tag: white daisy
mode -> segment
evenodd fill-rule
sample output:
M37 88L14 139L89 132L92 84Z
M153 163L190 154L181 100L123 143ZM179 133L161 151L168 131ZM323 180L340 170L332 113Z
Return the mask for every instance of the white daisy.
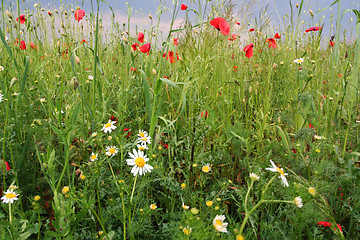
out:
M133 149L133 153L129 153L130 157L130 159L127 159L127 164L133 167L131 171L131 172L135 177L138 173L141 175L146 174L144 173L150 172L154 168L145 162L149 161L149 159L144 153L143 151Z
M314 187L310 187L309 186L308 191L312 196L315 196L316 194L316 189Z
M145 145L143 145L137 144L137 148L141 151L147 150L149 148Z
M109 141L112 140L112 136L108 136L108 139Z
M294 201L295 205L299 208L302 208L303 207L302 200L300 196L299 196L295 198Z
M93 80L93 76L91 75L89 75L88 78L88 80Z
M91 135L91 137L96 137L97 136L97 132L93 132Z
M253 173L250 173L250 179L253 181L259 181L260 179L261 178L257 175Z
M3 100L4 95L0 93L0 102L4 101Z
M138 143L142 145L146 145L151 143L151 138L146 131L140 130L139 131L137 144Z
M188 226L184 228L183 231L185 235L189 235L191 233L192 229L193 228L191 228Z
M305 61L304 60L303 58L299 58L299 59L294 60L295 63L301 64Z
M109 132L110 133L117 128L114 124L117 122L115 121L113 121L109 120L108 123L107 122L101 130L102 131L105 133Z
M283 185L288 187L289 185L285 176L289 174L285 173L284 174L283 168L278 168L271 159L270 161L272 166L271 168L266 168L266 170L269 170L273 172L277 172L280 173L279 179L280 177L282 181L282 183Z
M3 71L4 69L4 67L2 66L0 66L0 71Z
M118 153L118 149L114 146L109 146L105 148L106 152L106 155L109 156L113 156L117 154Z
M98 156L99 155L92 152L91 156L90 157L90 162L94 162L95 161L99 158L97 158Z
M155 204L151 204L150 207L151 210L153 210L157 209L157 205Z
M210 172L211 170L210 164L209 163L207 164L202 167L202 171L206 173Z
M186 210L190 209L189 208L189 206L184 204L184 201L182 204L182 208Z
M18 194L11 189L10 189L3 193L6 194L0 199L4 202L2 203L11 203L11 204L16 200L18 200Z
M226 228L228 224L224 222L225 218L225 216L223 215L218 215L214 218L213 223L213 225L216 230L216 231L221 232L227 233L227 229Z

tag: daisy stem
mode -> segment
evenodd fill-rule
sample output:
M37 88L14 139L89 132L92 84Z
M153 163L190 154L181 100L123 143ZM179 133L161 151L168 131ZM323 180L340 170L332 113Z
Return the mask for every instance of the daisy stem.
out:
M137 179L137 175L136 174L133 187L130 199L130 205L132 202L133 196L136 184Z
M266 192L269 186L276 177L278 175L274 175L270 180L263 191L262 190L261 200L263 200L265 192Z
M260 200L248 213L247 212L243 221L240 229L239 234L242 234L244 228L250 216L264 201L265 200Z
M10 227L11 239L14 239L13 231L12 222L12 216L11 205L12 205L10 201L9 204L9 223Z
M249 193L250 195L250 190L251 190L253 186L254 180L251 180L251 183L249 187L245 198L244 205L245 209L245 213L249 212L248 211L247 208L247 204Z

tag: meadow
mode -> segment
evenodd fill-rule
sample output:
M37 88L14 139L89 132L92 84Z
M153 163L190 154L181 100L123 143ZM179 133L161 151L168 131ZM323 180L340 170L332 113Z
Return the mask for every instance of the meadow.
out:
M0 169L0 239L205 239L359 239L360 215L360 107L359 103L360 71L360 14L358 10L340 11L340 0L329 3L335 13L330 23L315 17L322 14L305 8L303 0L291 6L291 12L282 17L283 22L275 27L267 17L249 14L254 1L236 7L232 1L190 1L172 4L170 28L165 34L160 28L161 11L149 16L152 24L149 29L130 29L131 14L125 24L112 20L110 29L104 28L99 5L103 0L91 1L93 12L85 12L81 5L49 9L36 3L30 11L21 0L9 6L2 1L0 42L0 150L1 154ZM355 39L340 30L342 14L351 14L356 22ZM180 26L173 26L180 12L187 14Z

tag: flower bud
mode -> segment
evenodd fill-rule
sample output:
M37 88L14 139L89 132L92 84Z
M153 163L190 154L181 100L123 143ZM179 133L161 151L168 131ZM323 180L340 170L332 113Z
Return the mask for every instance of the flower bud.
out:
M77 55L75 58L75 62L79 65L81 62L79 57Z

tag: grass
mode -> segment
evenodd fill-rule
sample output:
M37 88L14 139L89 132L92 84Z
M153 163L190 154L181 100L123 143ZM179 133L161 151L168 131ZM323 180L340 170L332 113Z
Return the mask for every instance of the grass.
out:
M230 1L219 3L197 1L189 4L184 21L179 29L174 23L181 11L181 4L174 3L170 27L163 40L159 23L162 13L152 20L151 29L139 30L132 35L130 5L128 23L122 26L112 20L110 33L103 26L98 1L90 3L95 10L76 22L74 15L78 8L44 9L38 4L33 11L23 11L19 0L15 10L2 3L2 17L0 65L0 85L3 98L0 103L1 151L3 161L0 165L2 197L15 200L11 203L1 203L0 220L0 239L297 239L357 239L359 234L359 124L359 42L340 42L340 1L335 1L333 7L338 6L335 45L329 46L323 30L329 26L315 20L316 13L306 17L304 0L294 7L278 26L272 26L264 11L258 18L249 13L254 2L241 6L242 18L236 17L236 6ZM230 24L230 34L225 36L208 22L221 16ZM272 38L275 32L281 33L276 49L270 48L267 39ZM133 175L133 167L143 169L145 163L151 165L145 175ZM245 57L244 46L254 43L252 58ZM145 32L145 43L138 42L137 32ZM15 20L23 13L27 19L24 25ZM309 27L324 26L318 31L304 33ZM150 54L144 53L146 44L151 42ZM108 123L117 129L104 133ZM237 33L235 41L227 40L233 33ZM25 50L20 49L21 40L28 46ZM141 143L143 137L151 140L150 144ZM148 147L141 153L137 144ZM249 33L247 23L256 30ZM305 60L300 64L293 61L301 58ZM90 161L90 157L96 154L96 161ZM135 51L131 45L135 43L139 44ZM174 45L174 38L178 38L179 45ZM146 131L142 137L139 130ZM356 30L359 37L359 22Z

